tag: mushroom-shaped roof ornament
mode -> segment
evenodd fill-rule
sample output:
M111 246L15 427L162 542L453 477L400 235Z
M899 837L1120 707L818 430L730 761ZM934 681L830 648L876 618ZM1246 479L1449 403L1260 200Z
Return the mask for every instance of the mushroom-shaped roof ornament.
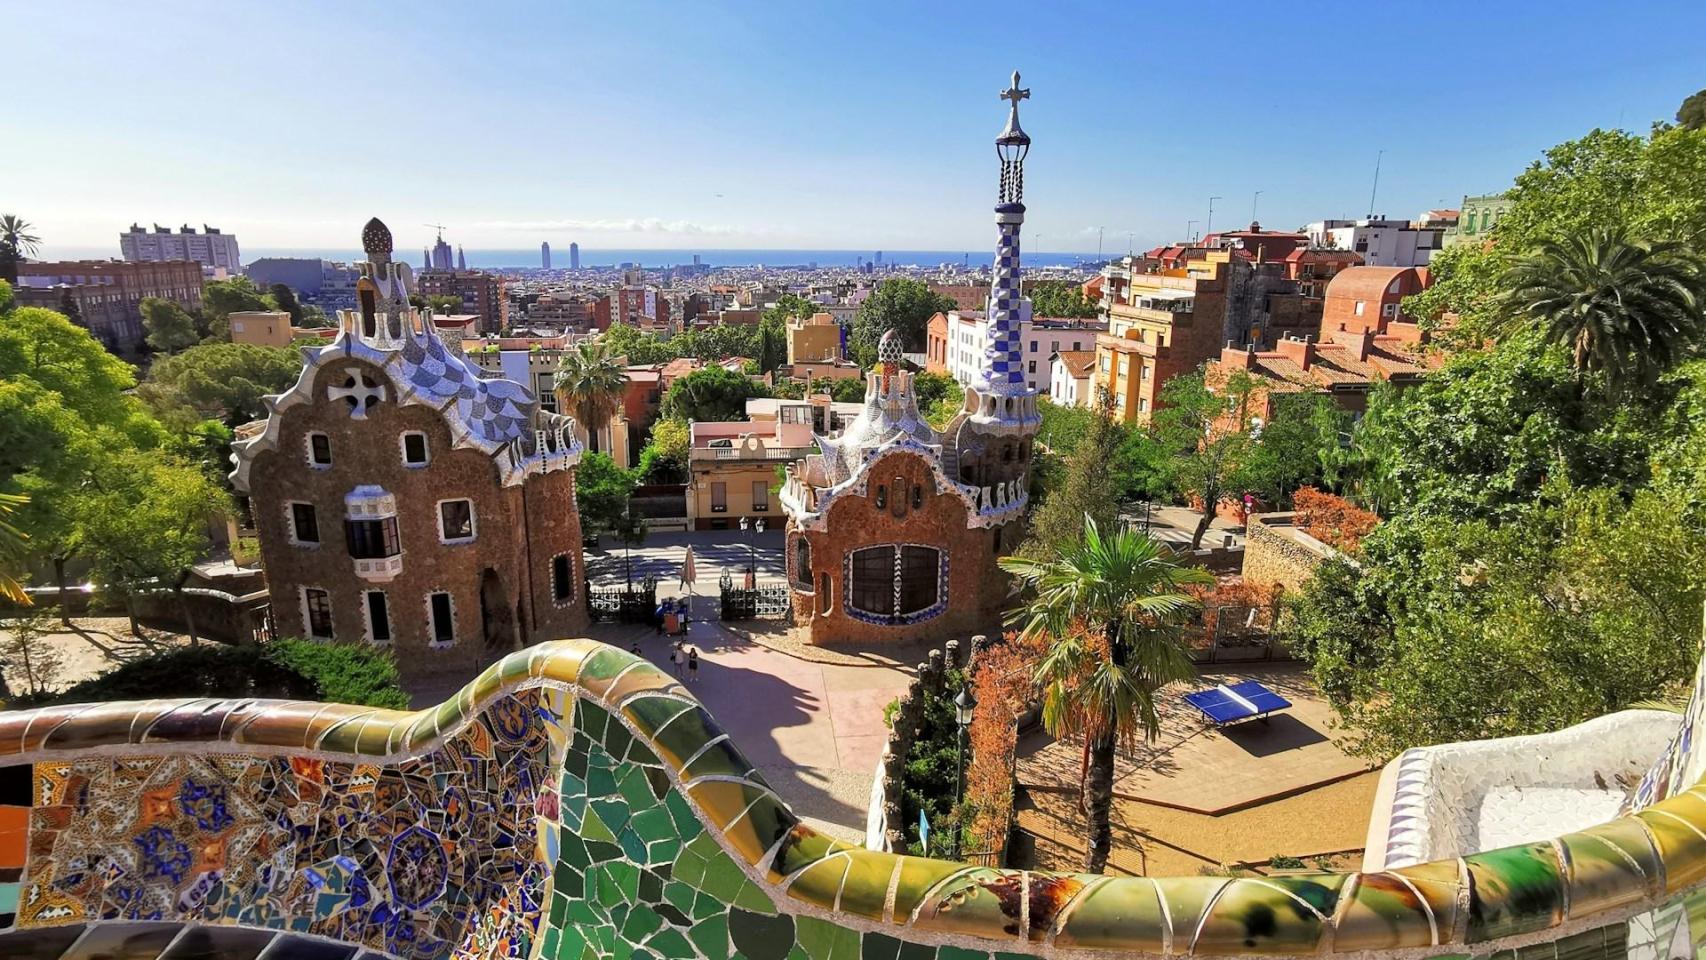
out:
M888 366L898 366L903 358L903 349L896 330L891 328L880 338L877 351L879 363Z
M362 242L364 251L371 259L378 255L383 255L387 260L393 249L393 237L387 226L375 216L369 220L362 230Z

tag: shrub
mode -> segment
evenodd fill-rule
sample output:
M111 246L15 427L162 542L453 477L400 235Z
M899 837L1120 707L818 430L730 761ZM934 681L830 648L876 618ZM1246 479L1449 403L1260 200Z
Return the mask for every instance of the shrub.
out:
M1346 553L1356 553L1363 541L1379 523L1379 517L1371 512L1357 507L1340 497L1305 486L1295 491L1292 498L1296 514L1296 525L1314 538Z
M71 703L180 697L289 699L338 702L398 709L408 708L408 697L397 685L398 673L389 653L353 644L329 644L286 638L264 646L203 646L178 648L136 659L100 676L74 685L48 702Z

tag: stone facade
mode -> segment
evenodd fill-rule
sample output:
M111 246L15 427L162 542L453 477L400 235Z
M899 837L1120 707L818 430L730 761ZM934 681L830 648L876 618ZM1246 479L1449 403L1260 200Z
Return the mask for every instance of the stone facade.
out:
M573 420L544 411L529 389L512 381L482 378L478 367L439 340L432 323L403 304L388 263L367 263L361 312L344 312L335 342L303 351L308 366L290 392L268 399L269 419L238 431L233 479L257 531L279 633L392 647L405 677L469 671L525 644L579 634L585 630L584 572L573 468L580 454Z
M1249 519L1241 573L1247 584L1265 586L1277 586L1294 591L1312 576L1318 566L1339 552L1293 526L1294 512L1252 515Z

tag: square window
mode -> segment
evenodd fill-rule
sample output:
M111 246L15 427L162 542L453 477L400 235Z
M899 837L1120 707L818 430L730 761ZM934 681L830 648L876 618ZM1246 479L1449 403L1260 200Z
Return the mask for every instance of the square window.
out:
M752 508L754 512L767 512L769 508L769 485L768 481L757 480L752 482L751 489Z
M329 437L322 433L310 433L307 437L310 464L316 467L329 467L332 463L332 456Z
M455 633L454 610L451 595L446 592L436 592L429 595L428 600L429 615L432 646L451 646L455 641Z
M402 435L402 447L404 464L410 466L425 466L429 461L429 454L426 434L419 432L409 432Z
M312 639L331 639L333 635L332 615L329 592L323 589L308 587L303 587L304 627Z
M290 504L291 532L291 542L298 545L318 545L320 541L316 509L312 504L296 502Z
M439 501L440 537L443 543L457 543L475 540L475 519L471 500L465 499Z
M386 594L382 591L367 591L365 595L366 603L368 633L367 637L370 642L377 644L390 643L392 638Z
M711 483L711 511L716 512L727 512L727 482L716 481Z

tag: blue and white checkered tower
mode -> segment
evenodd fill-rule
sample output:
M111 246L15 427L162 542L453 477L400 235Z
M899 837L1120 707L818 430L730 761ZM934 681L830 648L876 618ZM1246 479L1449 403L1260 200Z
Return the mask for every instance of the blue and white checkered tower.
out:
M1007 433L1033 432L1040 423L1035 391L1026 384L1020 325L1030 311L1021 293L1020 232L1026 209L1023 203L1023 164L1032 141L1019 124L1018 102L1031 96L1029 90L1019 88L1020 75L1015 70L1009 88L1000 95L1010 103L1009 119L995 142L1000 163L1000 183L995 218L999 233L987 310L988 327L983 368L968 392L976 394L976 408L968 407L971 423L984 431Z

